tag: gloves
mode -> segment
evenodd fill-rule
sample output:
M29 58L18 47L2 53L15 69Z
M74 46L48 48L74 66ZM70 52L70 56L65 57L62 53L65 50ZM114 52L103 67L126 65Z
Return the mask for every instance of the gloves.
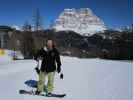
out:
M38 67L35 68L35 69L38 75L40 72L40 71Z
M64 76L62 72L60 75L60 79L63 79L63 75Z
M57 68L57 72L60 73L61 71L61 67L59 65Z
M39 59L33 59L36 60L38 63L39 61Z

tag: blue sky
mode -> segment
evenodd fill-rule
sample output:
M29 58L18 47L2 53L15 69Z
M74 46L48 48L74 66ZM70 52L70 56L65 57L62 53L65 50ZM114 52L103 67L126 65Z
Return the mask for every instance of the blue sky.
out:
M0 25L17 25L22 26L26 20L28 20L32 23L32 19L33 13L36 8L40 8L40 12L43 18L44 27L48 27L52 21L54 21L55 17L56 19L60 13L61 12L65 9L63 8L87 8L87 7L93 10L93 12L103 20L108 27L116 27L128 25L133 24L133 0L0 0Z

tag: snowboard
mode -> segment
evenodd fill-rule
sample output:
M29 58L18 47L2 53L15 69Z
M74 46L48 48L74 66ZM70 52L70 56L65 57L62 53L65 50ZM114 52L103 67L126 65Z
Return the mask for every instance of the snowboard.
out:
M62 98L66 96L66 94L54 94L53 93L50 95L48 95L42 94L36 96L39 96L52 97ZM21 90L19 90L19 94L25 94L32 95L36 95L34 91Z

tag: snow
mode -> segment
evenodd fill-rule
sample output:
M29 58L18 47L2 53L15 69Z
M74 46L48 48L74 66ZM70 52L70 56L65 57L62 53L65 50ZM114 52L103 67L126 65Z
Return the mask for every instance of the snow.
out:
M5 48L4 52L5 50L5 54L4 55L0 55L0 65L4 64L8 64L9 63L13 60L13 56L15 55L17 59L24 59L24 58L21 52L19 51L6 50Z
M117 60L117 61L98 59L99 58L93 59L80 59L75 57L71 57L61 56L63 73L64 73L64 80L60 80L58 74L56 74L55 79L55 93L66 93L67 95L66 97L61 100L133 100L133 94L132 96L133 90L133 86L132 88L133 80L133 66L133 61L121 61ZM24 83L26 80L35 79L35 80L38 78L36 73L34 69L36 67L37 63L36 61L32 60L18 60L16 61L11 61L5 64L0 64L0 78L1 82L0 89L0 98L6 100L60 100L57 98L50 98L38 96L22 95L18 94L19 89L33 90L31 88L26 86ZM1 63L1 58L0 61Z
M4 55L0 55L0 65L3 64L10 63L8 62L12 61L11 51L12 52L11 50L5 50L5 54Z
M72 9L64 9L64 10L55 21L51 27L51 28L56 30L57 31L73 31L79 33L81 35L92 35L98 32L102 32L107 29L105 25L104 26L104 22L91 11L91 9L87 8L74 9L74 8Z
M12 25L12 29L13 28L17 30L22 30L20 26L14 25Z
M84 28L82 27L83 28L76 27L74 28L68 25L69 26L64 27L61 25L56 25L58 26L54 26L54 30L55 28L57 32L60 31L73 31L80 34L81 35L88 35L86 36L91 35L92 35L99 32L103 32L105 29L106 31L105 27L98 25L91 25L85 26L84 24Z

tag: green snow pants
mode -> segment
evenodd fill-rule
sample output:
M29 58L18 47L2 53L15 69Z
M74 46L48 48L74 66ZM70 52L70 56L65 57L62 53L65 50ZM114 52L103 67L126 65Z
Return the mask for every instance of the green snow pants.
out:
M53 91L54 87L54 80L55 72L52 72L48 73L40 71L39 76L39 80L37 84L37 90L41 92L43 92L45 87L46 91L47 89L46 93L47 91L48 93ZM48 79L47 86L44 85L46 84L44 84L46 80L46 77L48 77Z

